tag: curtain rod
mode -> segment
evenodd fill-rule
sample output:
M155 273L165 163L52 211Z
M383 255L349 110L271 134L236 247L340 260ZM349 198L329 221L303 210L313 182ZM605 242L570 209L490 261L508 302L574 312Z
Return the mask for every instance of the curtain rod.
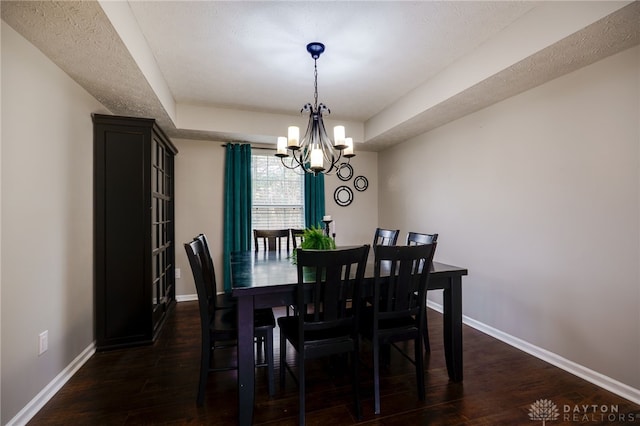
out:
M268 147L254 146L254 145L250 143L245 143L250 145L252 149L266 150L270 150L274 151L277 149L274 147L272 148ZM221 145L222 147L226 147L228 144L227 145L226 143Z

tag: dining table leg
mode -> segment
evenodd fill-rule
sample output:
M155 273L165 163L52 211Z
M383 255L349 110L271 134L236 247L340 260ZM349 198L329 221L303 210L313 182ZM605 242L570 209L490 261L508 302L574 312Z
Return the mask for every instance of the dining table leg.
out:
M443 312L444 328L444 344L446 364L449 377L453 382L459 382L463 380L463 367L462 324L462 281L461 276L449 277L449 285L444 289L443 294L444 314Z
M238 328L238 349L237 353L238 363L238 421L239 425L252 425L255 393L254 350L254 308L253 297L247 296L245 297L238 297L237 302Z

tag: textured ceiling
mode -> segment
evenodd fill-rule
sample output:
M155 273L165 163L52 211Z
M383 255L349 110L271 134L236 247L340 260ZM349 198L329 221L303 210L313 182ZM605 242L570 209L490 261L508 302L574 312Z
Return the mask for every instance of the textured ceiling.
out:
M195 2L186 8L183 2L132 2L131 8L177 101L265 111L290 113L313 99L313 60L304 48L308 42L319 41L325 43L326 51L318 61L320 98L335 114L360 121L366 120L498 32L534 6L528 2L335 2L300 1L296 2Z
M3 20L30 41L112 112L121 115L156 118L164 128L169 129L175 126L158 101L157 97L98 3L93 1L81 2L64 1L60 2L47 1L43 2L20 1L12 2L1 1L0 6Z
M333 117L362 123L365 149L383 149L622 50L640 43L640 2L619 2L616 11L560 38L548 41L547 46L503 66L419 111L403 112L400 106L418 90L443 75L470 56L503 37L546 3L542 2L490 1L465 2L433 1L412 2L320 1L281 2L195 1L134 1L117 5L93 1L1 1L2 19L35 45L115 114L156 118L172 137L273 142L276 136L266 131L235 133L221 127L182 125L178 107L184 105L278 115L295 115L302 105L313 100L313 61L304 48L309 41L322 41L328 48L318 61L319 101L329 105ZM367 130L384 115L399 117L375 132ZM570 5L580 11L580 1ZM535 35L545 34L537 27Z

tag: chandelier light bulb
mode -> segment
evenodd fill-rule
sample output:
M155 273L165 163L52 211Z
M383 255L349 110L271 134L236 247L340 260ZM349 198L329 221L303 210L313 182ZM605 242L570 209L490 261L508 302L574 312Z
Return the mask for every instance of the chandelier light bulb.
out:
M321 149L317 147L314 147L311 152L311 169L315 172L324 170L323 163L323 153Z
M298 149L299 147L299 128L296 126L289 126L288 129L288 148L291 149Z
M288 156L287 151L287 138L283 136L279 136L277 140L277 151L276 155L280 157L286 157Z
M343 126L335 126L334 129L334 147L337 149L344 149L345 145L345 127Z
M345 147L343 150L343 156L347 158L353 157L355 155L353 151L353 140L351 137L347 137L346 139L345 137Z

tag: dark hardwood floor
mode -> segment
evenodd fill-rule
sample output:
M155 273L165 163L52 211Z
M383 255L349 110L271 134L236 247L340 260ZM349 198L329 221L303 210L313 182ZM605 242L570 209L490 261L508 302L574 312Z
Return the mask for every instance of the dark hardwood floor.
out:
M373 415L373 399L370 346L364 343L361 386L363 398L363 420L358 424L393 425L542 425L544 421L529 419L532 405L539 400L548 400L557 406L559 417L555 420L546 420L547 425L619 425L640 424L640 407L592 384L548 364L471 328L464 325L464 382L455 384L448 380L444 360L442 340L442 317L438 312L429 311L431 354L425 359L426 401L418 401L413 366L392 350L390 366L381 372L381 393L382 415ZM199 319L196 302L179 302L154 346L96 353L43 408L31 421L29 425L144 425L167 424L220 425L237 423L236 371L211 374L204 407L195 404L199 361ZM319 360L308 362L307 423L311 425L345 425L358 423L354 416L348 370L331 372L327 363ZM257 391L254 424L297 424L297 388L289 375L284 391L277 385L276 397L269 398L266 389L266 369L258 369L256 376ZM231 349L218 362L235 361L235 352ZM276 328L275 343L277 361L279 341ZM610 411L617 408L618 412L602 414L603 405ZM589 406L586 414L580 407ZM572 413L564 413L566 405ZM572 412L577 405L580 413Z

